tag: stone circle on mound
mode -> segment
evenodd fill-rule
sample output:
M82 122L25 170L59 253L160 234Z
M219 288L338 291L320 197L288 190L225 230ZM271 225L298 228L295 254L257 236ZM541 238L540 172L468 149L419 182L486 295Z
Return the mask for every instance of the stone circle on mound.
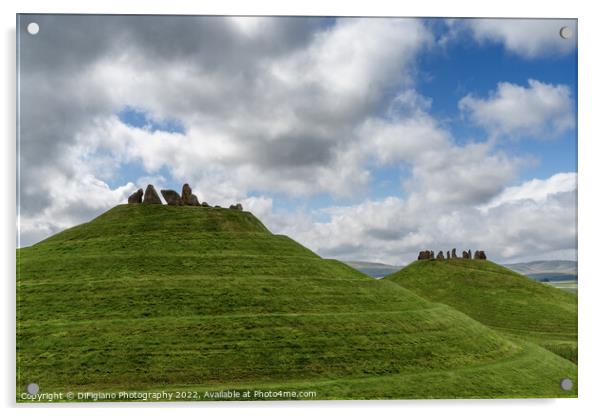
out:
M417 260L444 260L457 259L456 248L453 248L450 253L449 249L445 254L441 249L435 258L434 251L430 250L423 250L419 252ZM481 250L475 250L474 258L470 249L467 251L462 251L462 258L465 259L486 260L487 258L485 251Z
M192 206L198 206L208 208L212 206L205 202L200 203L197 196L193 194L190 185L186 183L182 188L182 195L178 194L177 191L169 189L162 189L161 193L168 205L179 206L185 205ZM128 197L128 204L163 204L156 190L152 184L149 184L145 191L139 189ZM239 211L243 211L243 206L239 203L230 205L230 209ZM220 208L220 206L216 204L215 208Z

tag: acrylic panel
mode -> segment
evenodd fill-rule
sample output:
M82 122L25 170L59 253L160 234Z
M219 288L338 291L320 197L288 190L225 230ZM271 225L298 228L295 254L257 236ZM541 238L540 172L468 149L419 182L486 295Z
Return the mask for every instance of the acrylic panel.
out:
M337 17L101 15L17 14L17 363L17 402L413 399L577 397L577 23L576 19L341 18Z

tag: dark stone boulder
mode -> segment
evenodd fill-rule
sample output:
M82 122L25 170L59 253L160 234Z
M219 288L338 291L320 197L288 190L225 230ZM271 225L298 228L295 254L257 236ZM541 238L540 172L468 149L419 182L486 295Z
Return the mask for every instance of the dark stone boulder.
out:
M143 194L143 190L142 189L138 189L137 191L128 197L128 204L137 204L142 203Z
M427 250L423 251L420 251L418 256L418 260L427 260L431 259L431 252Z
M182 201L179 194L176 191L172 190L161 190L161 193L163 196L168 205L183 205Z
M465 259L469 259L470 257L469 258L469 253L467 251L463 251L462 254L462 258Z
M450 257L450 252L449 249L446 253L446 259L448 259L449 261Z
M477 250L474 254L474 259L482 260L486 260L487 259L486 255L484 251L482 251Z
M196 195L192 194L192 190L188 183L184 184L182 189L181 198L183 205L189 205L200 206L200 204Z
M442 251L439 251L436 257L437 260L443 260L445 259L444 255Z
M146 189L142 203L145 204L162 204L162 202L153 185L149 184Z
M196 206L200 206L201 205L199 201L198 200L197 196L195 194L191 194L190 199L190 205Z
M210 207L210 205L206 202L202 202L201 205L203 207Z
M456 249L457 248L453 248L451 254L453 259L456 259L457 258Z
M190 197L192 193L191 187L190 187L188 183L185 183L183 186L181 194L181 198L184 204L188 205L189 203Z
M230 206L229 208L234 210L243 211L243 208L241 204L239 203L231 205Z

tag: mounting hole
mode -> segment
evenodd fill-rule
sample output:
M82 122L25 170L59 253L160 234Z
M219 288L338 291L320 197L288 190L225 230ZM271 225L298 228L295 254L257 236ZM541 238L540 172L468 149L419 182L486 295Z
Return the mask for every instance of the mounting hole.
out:
M39 385L35 383L31 383L29 384L28 384L26 389L28 393L32 395L36 395L39 391Z
M573 381L569 378L565 378L561 380L560 385L560 386L563 390L568 391L573 389Z
M559 32L559 33L562 39L568 39L572 37L572 32L571 28L567 26L562 26Z
M40 29L39 25L35 22L32 22L27 25L27 32L32 35L37 35Z

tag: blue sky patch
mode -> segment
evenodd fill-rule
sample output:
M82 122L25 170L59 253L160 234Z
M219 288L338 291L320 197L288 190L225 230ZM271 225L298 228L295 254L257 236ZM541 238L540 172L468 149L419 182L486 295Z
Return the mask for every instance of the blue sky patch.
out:
M151 113L142 109L130 106L125 106L118 114L119 120L123 123L129 126L146 130L153 132L158 131L162 131L170 133L186 134L185 128L182 122L175 118L170 118L159 120L153 118Z

